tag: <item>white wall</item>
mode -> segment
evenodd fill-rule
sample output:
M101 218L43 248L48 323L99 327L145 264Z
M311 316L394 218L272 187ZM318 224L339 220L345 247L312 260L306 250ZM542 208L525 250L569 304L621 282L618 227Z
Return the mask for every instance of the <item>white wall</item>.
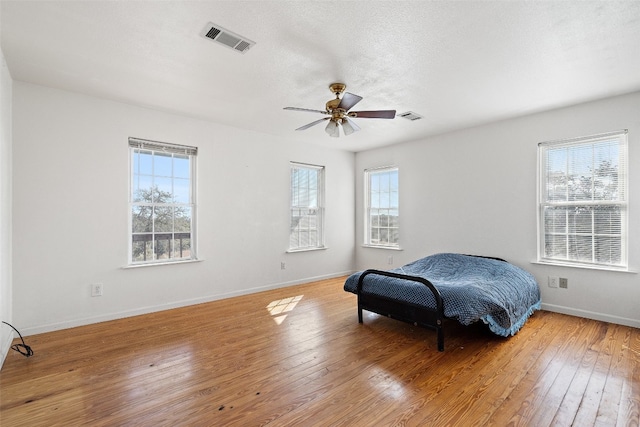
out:
M12 324L12 282L11 243L11 220L12 216L11 185L12 170L11 161L11 128L12 80L3 55L0 49L0 319ZM0 365L1 367L14 337L13 330L4 324L0 324Z
M13 165L3 163L2 178L12 177L4 168L13 168L13 202L2 199L3 214L13 218L13 246L6 255L13 258L12 278L13 290L3 282L2 297L13 297L13 321L26 335L236 295L348 273L355 268L388 268L388 257L393 255L394 267L432 253L449 251L500 256L532 272L542 286L543 308L640 327L640 288L638 275L532 264L536 257L536 163L538 142L629 128L630 186L630 265L636 272L640 267L639 209L640 187L636 185L640 168L640 93L632 94L501 122L417 141L359 153L329 150L184 117L10 80L5 66L2 85L13 89L13 107L2 97L3 150L13 150ZM127 255L128 136L198 146L199 255L205 260L198 263L125 269ZM327 166L327 250L285 255L288 234L289 160ZM393 164L400 167L402 252L362 248L362 172L365 168ZM569 278L569 290L552 289L545 286L548 274ZM90 283L104 283L104 297L90 298ZM12 142L4 129L13 116Z
M13 275L14 321L26 335L226 297L348 273L354 266L353 220L354 214L354 153L309 146L302 141L282 141L273 137L170 114L15 81L14 85L13 124ZM128 136L198 146L198 248L202 262L185 264L123 269L127 262L128 222ZM289 161L326 165L326 250L286 254L288 242ZM104 296L90 297L90 283L104 284ZM286 262L286 269L281 271L281 262Z
M636 93L450 133L422 140L359 153L356 158L356 269L396 267L429 254L448 251L501 257L532 272L540 283L544 309L640 327L640 277L636 274L539 265L531 262L536 260L536 184L537 146L539 142L582 136L629 128L630 205L629 264L636 273L640 268L640 100L640 93ZM391 251L363 247L363 170L372 166L399 165L400 199L400 244L403 251ZM548 275L568 278L569 289L552 289L547 286ZM388 256L393 256L394 265L388 266Z

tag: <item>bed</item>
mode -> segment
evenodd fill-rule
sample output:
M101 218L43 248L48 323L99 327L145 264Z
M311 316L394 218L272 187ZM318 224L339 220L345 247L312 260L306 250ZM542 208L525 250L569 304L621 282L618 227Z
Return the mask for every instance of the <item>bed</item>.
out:
M354 273L345 280L344 290L357 295L358 321L363 324L363 309L419 326L436 329L438 350L444 352L444 340L443 323L445 319L454 319L466 326L478 321L484 322L494 334L506 337L516 334L533 312L541 307L539 285L530 273L499 258L449 253L442 253L425 257L396 269L384 271L371 269Z

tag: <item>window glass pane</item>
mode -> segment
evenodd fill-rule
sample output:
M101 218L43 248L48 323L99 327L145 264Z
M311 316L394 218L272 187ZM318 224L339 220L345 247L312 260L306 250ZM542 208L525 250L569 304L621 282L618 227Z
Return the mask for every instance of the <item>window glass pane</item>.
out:
M318 248L323 246L323 232L322 228L323 214L322 204L323 196L323 174L324 168L291 163L291 193L289 249L295 249Z
M315 233L315 230L310 230L308 236L308 246L312 247L317 246L317 233Z
M598 234L606 234L621 235L622 229L622 219L620 207L616 206L610 207L602 207L596 208L594 214L595 232Z
M129 138L132 165L131 170L131 207L130 211L132 228L131 243L131 263L195 258L193 247L193 214L195 207L191 192L196 148L192 147L184 147L191 155L180 154L181 146ZM153 147L153 149L139 148L143 146Z
M174 247L174 257L183 259L185 258L187 259L191 257L191 249L190 247L191 243L191 239L189 238L190 234L188 233L176 233L173 243Z
M156 233L161 232L173 232L173 207L160 207L156 206L154 209L154 230Z
M305 248L309 246L309 234L307 230L305 229L300 229L298 233L298 237L299 245L300 247Z
M567 149L562 149L560 150L556 149L552 150L550 149L546 158L547 168L545 172L546 180L546 200L551 201L565 201L568 197L568 180L566 168L567 164Z
M289 247L292 248L297 248L299 245L298 235L296 231L295 234L292 229L289 236Z
M387 210L380 210L379 219L379 226L382 227L387 227L388 225L388 215Z
M132 257L134 262L141 262L149 260L153 260L153 253L152 248L151 235L147 236L134 236L134 240L132 243ZM147 237L150 239L144 240L135 240L135 237Z
M150 206L139 205L132 208L132 233L138 233L153 232L153 224L152 220L153 208Z
M377 210L373 211L372 211L370 215L370 225L373 227L378 227L380 223L379 218L379 214Z
M317 201L317 190L313 188L309 188L308 193L308 197L307 206L311 208L318 206Z
M153 156L151 151L145 150L134 150L139 154L135 156L134 165L134 172L143 175L149 175L149 176L153 174Z
M395 192L397 193L399 188L398 183L398 175L397 171L393 171L395 172L390 172L390 191Z
M171 248L171 234L154 234L155 255L155 259L160 260L166 260L172 257Z
M381 207L380 194L377 192L372 192L370 196L370 207L373 208L379 208Z
M399 206L399 194L397 190L390 193L390 202L389 206L392 208L398 208Z
M544 241L542 256L548 260L568 260L583 264L593 264L626 267L626 217L627 213L626 194L628 182L626 158L627 142L626 131L551 143L540 144L541 162L541 224Z
M388 193L390 190L390 174L388 173L380 173L380 178L379 183L380 181L380 187L379 191L382 192Z
M398 210L391 209L390 211L389 209L389 225L397 228L399 224L398 219L399 217Z
M395 244L399 243L398 242L398 235L399 235L397 227L392 229L390 229L390 243Z
M152 198L153 178L150 176L142 175L134 176L133 185L134 185L132 199L135 202L152 202Z
M592 240L591 236L570 235L568 239L568 259L570 260L577 261L592 262L593 253Z
M367 238L366 243L374 245L391 246L397 246L398 242L398 219L399 197L398 170L395 168L388 169L372 170L365 170L366 181L364 181L369 183L368 192L366 196L369 213L366 218L368 231L366 234Z
M566 231L567 209L563 207L555 208L546 207L544 211L544 219L545 229L553 233L562 233Z
M318 186L318 174L311 171L308 171L309 176L308 179L308 185L309 189L315 192L317 190Z
M190 169L189 158L188 156L174 155L173 160L173 176L176 178L181 178L189 180L190 176Z
M173 192L174 200L173 198L174 203L181 203L188 204L190 201L190 183L188 179L181 179L177 178L173 180Z
M596 258L595 261L599 263L612 264L619 264L621 261L621 250L622 242L620 237L609 237L599 236L595 238L595 254Z
M380 235L379 228L375 227L372 227L370 231L370 234L371 244L376 244L380 243Z
M153 161L154 172L152 173L157 177L172 177L172 171L173 155L160 152L154 152Z
M380 235L379 236L379 241L381 244L385 244L389 243L389 236L388 229L384 228L380 228L379 231Z
M390 206L390 193L388 192L381 192L379 195L379 203L380 207L382 207L386 208Z
M134 200L135 202L137 190L139 187L139 175L132 175L130 192L133 201Z
M179 233L187 233L191 231L192 218L191 215L192 209L189 207L179 206L181 207L175 207L174 215L174 232Z
M380 179L378 174L372 173L371 172L370 181L370 190L372 193L379 192L380 190Z
M173 182L172 178L154 177L154 203L169 203L173 202Z
M551 235L547 234L545 237L545 256L551 258L563 259L567 259L567 239L566 235Z
M587 207L576 207L572 209L568 209L568 217L569 225L568 229L569 233L576 234L588 234L592 233L593 223L592 210Z
M132 173L135 174L139 174L139 160L140 154L138 149L133 149L135 150L130 150L132 163L131 161Z

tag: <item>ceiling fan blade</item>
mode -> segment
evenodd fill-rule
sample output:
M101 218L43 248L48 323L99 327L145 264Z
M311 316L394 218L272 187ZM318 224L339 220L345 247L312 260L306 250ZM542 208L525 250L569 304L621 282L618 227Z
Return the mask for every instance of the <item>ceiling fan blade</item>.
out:
M350 110L350 109L363 99L363 98L357 95L349 93L350 92L345 92L342 97L341 101L338 107L343 109L346 111Z
M302 108L294 107L285 107L282 109L286 110L301 111L310 112L314 112L324 114L329 114L327 111L311 109Z
M377 111L365 111L351 112L351 117L360 118L372 118L391 119L395 118L396 110L379 110Z
M304 130L309 128L322 122L330 119L330 117L326 117L315 121L303 126L296 129L294 130L299 131Z

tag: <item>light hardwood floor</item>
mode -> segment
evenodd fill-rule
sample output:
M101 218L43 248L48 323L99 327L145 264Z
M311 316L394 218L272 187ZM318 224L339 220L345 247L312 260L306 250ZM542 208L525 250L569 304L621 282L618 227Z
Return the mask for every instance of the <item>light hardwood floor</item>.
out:
M35 354L28 359L11 350L0 373L0 424L4 426L263 426L484 426L593 426L638 426L640 406L640 329L541 311L536 312L516 336L506 339L492 335L481 323L466 328L450 320L445 324L445 352L436 351L435 332L366 312L363 326L357 322L356 297L342 290L343 278L339 278L88 326L26 337Z

